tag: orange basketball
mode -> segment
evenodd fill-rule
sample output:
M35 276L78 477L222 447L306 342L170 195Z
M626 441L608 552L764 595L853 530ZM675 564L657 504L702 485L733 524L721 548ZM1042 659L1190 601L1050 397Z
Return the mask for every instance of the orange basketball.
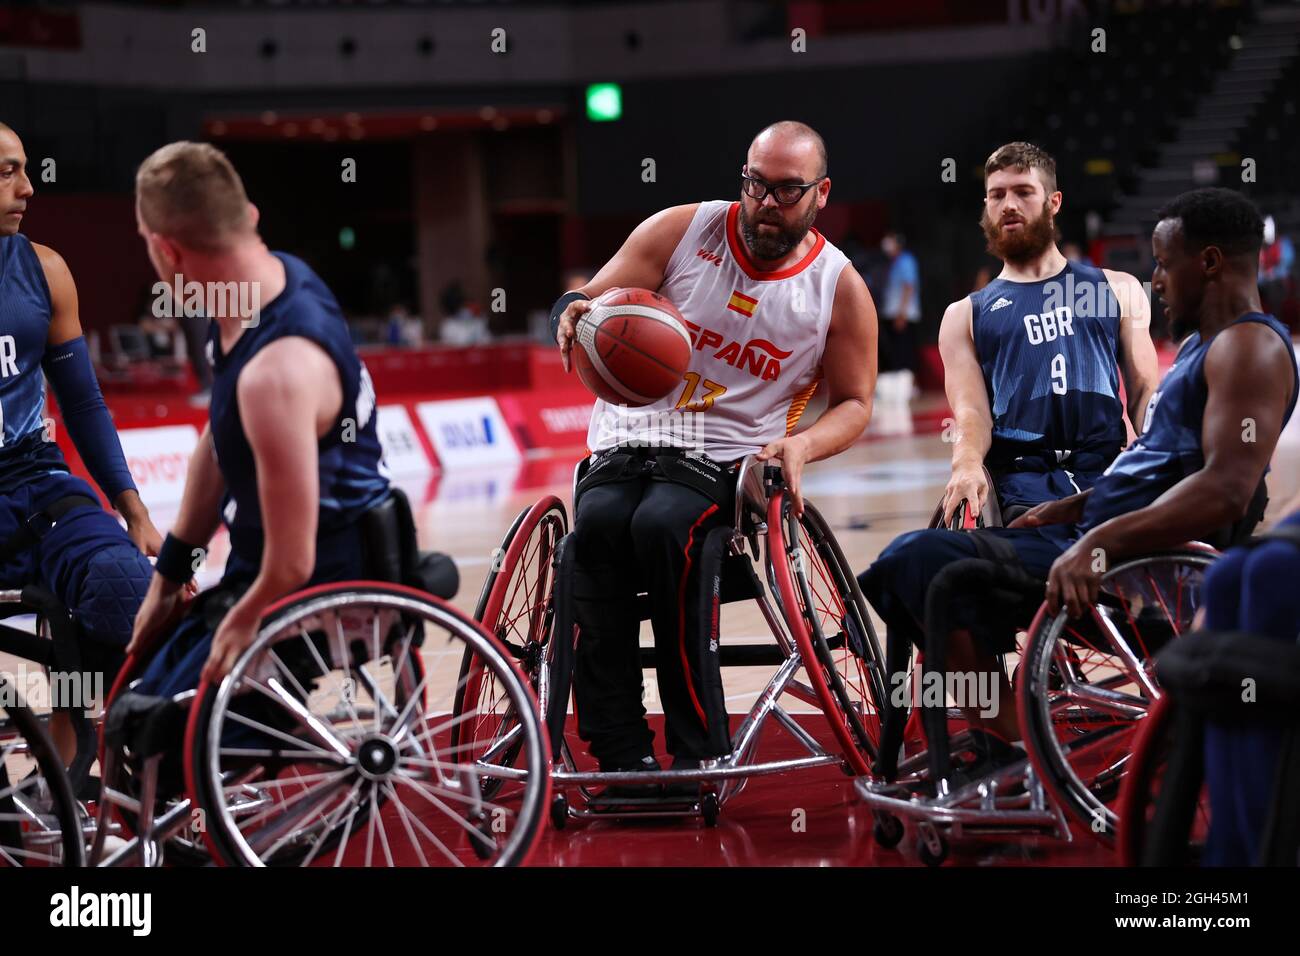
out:
M576 321L576 342L580 347L573 351L578 373L583 383L593 394L609 403L634 407L647 405L662 399L680 386L691 356L692 343L683 319L673 304L666 298L648 289L611 289L593 301L593 307Z

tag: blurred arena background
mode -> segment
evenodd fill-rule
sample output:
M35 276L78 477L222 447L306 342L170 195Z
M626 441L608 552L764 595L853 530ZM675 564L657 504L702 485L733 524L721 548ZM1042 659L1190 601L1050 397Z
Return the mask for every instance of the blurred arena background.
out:
M1296 331L1300 321L1295 243L1300 234L1300 3L1283 0L861 0L636 0L445 0L255 0L175 3L9 3L0 8L0 117L24 138L35 190L22 231L59 251L72 267L99 376L143 497L165 530L180 499L186 462L206 415L205 370L192 323L161 315L152 272L135 227L131 193L137 163L168 140L207 139L228 152L258 208L267 245L303 257L338 295L376 386L390 467L417 506L424 544L454 553L465 575L459 604L470 607L494 546L515 512L546 488L565 495L585 438L591 399L546 340L547 310L560 293L584 282L643 217L670 204L736 196L747 143L772 120L800 119L822 132L830 152L831 201L815 225L867 276L883 320L894 255L909 256L920 310L913 367L882 377L872 424L858 450L815 467L809 486L861 567L897 532L922 524L948 477L942 371L935 339L944 307L997 275L978 226L984 159L1001 142L1029 139L1055 155L1064 203L1057 221L1066 255L1149 278L1153 210L1193 185L1228 185L1254 199L1271 224L1260 276L1266 307ZM1271 481L1275 502L1296 491L1300 441L1294 426L1281 445ZM766 858L742 841L726 851L740 863ZM817 861L830 844L802 842L799 860ZM646 863L670 852L637 834ZM828 838L844 847L852 814ZM1156 328L1164 366L1174 345ZM584 859L581 839L557 858Z

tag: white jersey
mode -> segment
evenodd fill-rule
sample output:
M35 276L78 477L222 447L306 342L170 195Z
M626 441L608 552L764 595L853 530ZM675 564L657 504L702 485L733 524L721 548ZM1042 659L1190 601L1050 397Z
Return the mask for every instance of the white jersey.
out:
M820 380L822 358L839 276L848 259L814 229L814 246L801 261L779 272L762 272L754 267L739 232L739 203L724 201L702 202L669 261L659 293L670 299L685 319L694 350L681 387L660 401L636 409L595 401L587 442L593 454L621 444L671 445L699 451L720 462L735 460L791 433Z

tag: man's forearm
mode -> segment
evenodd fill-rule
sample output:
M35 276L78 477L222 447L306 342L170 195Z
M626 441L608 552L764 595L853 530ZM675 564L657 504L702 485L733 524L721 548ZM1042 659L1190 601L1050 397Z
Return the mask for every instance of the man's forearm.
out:
M1249 499L1243 504L1237 496L1224 493L1222 482L1206 469L1202 469L1177 484L1149 506L1112 518L1093 529L1089 534L1097 546L1106 552L1109 563L1130 556L1176 546L1208 536L1240 519L1244 515Z
M1135 432L1141 434L1144 424L1145 411L1154 391L1154 387L1147 387L1135 396L1130 398L1128 412L1130 421Z
M808 447L808 461L819 461L842 452L853 444L866 428L870 418L870 403L856 398L842 401L828 409L803 435Z
M231 611L246 620L253 621L261 618L265 609L277 600L297 589L309 579L314 561L308 562L274 563L264 558L259 573L250 587ZM301 570L306 565L307 571Z
M955 431L952 458L953 471L965 467L979 467L983 465L987 453L991 446L991 425L975 413L962 413L957 416L954 422Z
M220 507L225 485L216 463L209 432L205 431L191 457L181 504L172 532L178 538L197 547L206 547L220 525Z

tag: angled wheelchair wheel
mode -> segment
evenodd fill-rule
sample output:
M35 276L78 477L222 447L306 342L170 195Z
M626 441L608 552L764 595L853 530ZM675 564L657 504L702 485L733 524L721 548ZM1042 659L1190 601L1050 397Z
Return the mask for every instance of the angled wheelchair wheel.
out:
M1204 573L1217 555L1212 549L1192 547L1124 562L1103 575L1099 601L1085 618L1072 621L1064 610L1052 617L1042 608L1031 625L1018 675L1016 692L1026 749L1044 786L1076 823L1108 846L1114 842L1120 786L1131 765L1135 733L1161 694L1154 673L1154 655L1171 640L1189 631L1201 598Z
M556 496L548 496L520 514L494 557L493 568L484 584L474 618L497 639L525 673L543 709L547 706L547 682L541 678L552 647L551 636L555 613L554 588L556 551L569 526L564 506ZM519 727L513 720L508 695L473 648L465 648L452 715L457 718L471 710L477 715L453 726L452 741L458 752L511 768L523 745ZM483 777L484 798L491 798L505 781L495 777Z
M865 602L853 572L821 514L805 499L803 519L798 519L784 490L771 497L768 508L768 570L787 624L802 657L809 682L850 768L858 775L870 774L880 736L880 703L884 698L883 658Z
M7 674L0 674L0 867L79 867L85 864L85 847L80 814L64 764L38 717L25 702L17 686Z
M1164 695L1151 707L1136 736L1130 768L1122 784L1118 808L1117 842L1122 866L1159 865L1199 866L1210 828L1210 801L1201 766L1186 766L1185 755L1175 755L1175 743L1181 730L1178 720L1178 707L1168 695Z
M358 866L469 866L522 864L531 852L549 802L549 759L531 692L502 648L474 622L443 602L411 588L373 582L347 582L312 588L275 606L257 637L219 687L201 686L187 726L185 751L187 787L205 818L204 838L217 861L227 865ZM475 758L470 748L452 741L454 727L481 717L475 706L453 716L453 704L462 687L457 673L468 648L479 667L503 689L500 718L518 725L519 749L510 768ZM483 778L496 775L503 779L490 798L484 796Z

